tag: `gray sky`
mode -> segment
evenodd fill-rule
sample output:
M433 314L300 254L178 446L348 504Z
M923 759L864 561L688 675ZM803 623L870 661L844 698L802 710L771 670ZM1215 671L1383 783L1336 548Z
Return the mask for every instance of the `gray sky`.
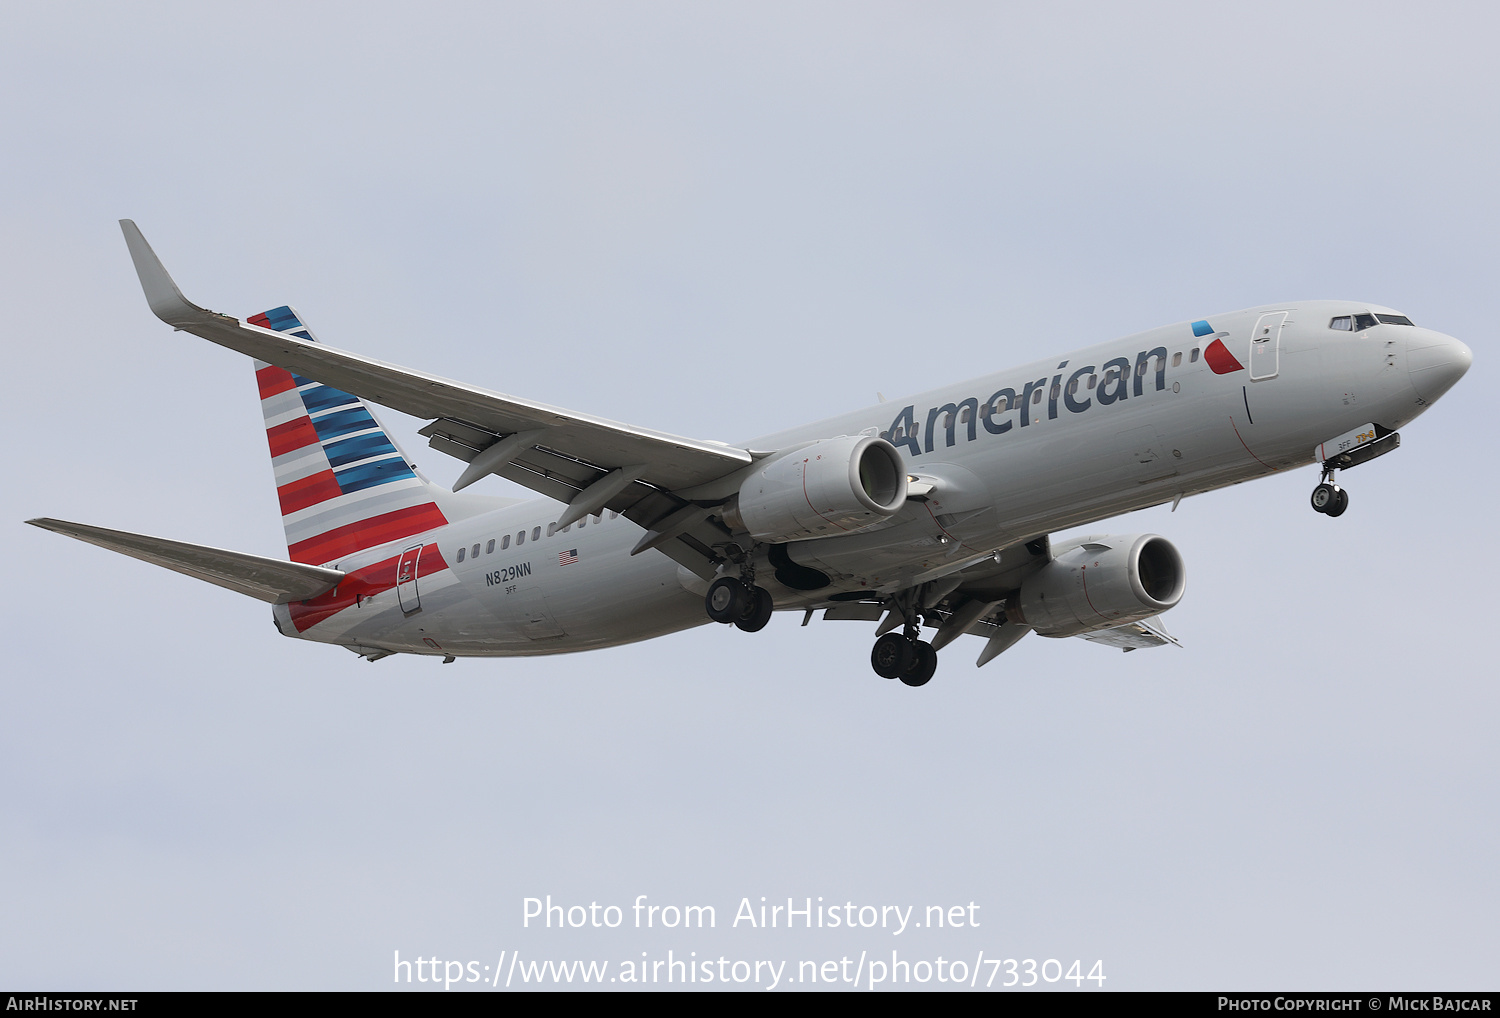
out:
M1496 455L1484 406L1493 383L1497 216L1497 14L1484 4L641 4L322 5L10 4L0 7L0 294L11 380L0 407L14 462L0 497L14 552L3 599L11 649L0 705L0 985L35 988L385 988L393 954L450 959L705 957L820 960L848 955L1102 960L1108 988L1491 988L1497 978L1497 694L1492 645ZM605 653L508 661L358 660L346 651L278 638L263 604L19 524L43 514L277 556L285 553L249 362L157 323L142 300L115 220L137 220L191 299L242 316L290 301L326 343L571 408L694 437L733 440L1155 326L1263 303L1326 296L1387 304L1472 346L1476 365L1390 456L1345 476L1352 508L1335 522L1309 510L1312 468L1114 520L1098 530L1164 533L1185 553L1189 593L1166 621L1187 647L1126 655L1078 641L1029 638L980 671L977 638L950 647L931 686L910 691L869 671L870 625L777 618L757 637L716 626ZM742 896L878 905L980 904L978 929L768 931L729 927ZM523 897L568 902L713 904L719 928L702 931L522 929ZM462 465L429 450L405 418L396 429L432 477L450 483Z

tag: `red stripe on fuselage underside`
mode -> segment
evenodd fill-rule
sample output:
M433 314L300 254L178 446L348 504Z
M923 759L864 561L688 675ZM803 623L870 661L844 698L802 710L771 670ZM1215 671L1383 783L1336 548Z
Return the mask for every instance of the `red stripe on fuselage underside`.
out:
M267 433L271 456L274 458L318 442L319 437L309 417L305 416L268 429Z
M262 401L272 395L297 388L295 382L288 370L273 365L257 370L256 375Z
M293 602L288 605L292 621L298 632L303 632L363 599L394 587L397 567L401 556L397 555L357 570L344 577L333 590L308 601ZM426 544L418 561L417 580L449 568L436 544Z
M316 504L341 496L343 493L332 470L328 469L279 487L278 492L282 515L284 516Z
M290 546L289 551L292 560L306 564L322 564L362 550L445 525L448 521L434 502L397 510L343 526Z

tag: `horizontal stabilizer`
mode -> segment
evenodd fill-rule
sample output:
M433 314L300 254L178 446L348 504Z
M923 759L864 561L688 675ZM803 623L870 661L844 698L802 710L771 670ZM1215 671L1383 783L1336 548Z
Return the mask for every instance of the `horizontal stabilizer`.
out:
M346 573L339 570L297 563L47 518L25 521L32 525L133 557L275 604L311 599L333 588Z

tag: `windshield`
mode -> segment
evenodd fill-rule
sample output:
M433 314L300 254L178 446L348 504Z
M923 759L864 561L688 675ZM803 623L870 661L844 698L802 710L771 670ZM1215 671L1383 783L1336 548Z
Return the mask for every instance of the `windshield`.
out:
M1379 324L1388 324L1410 326L1414 325L1407 316L1391 314L1366 314L1359 314L1334 317L1330 322L1330 329L1342 331L1361 331Z

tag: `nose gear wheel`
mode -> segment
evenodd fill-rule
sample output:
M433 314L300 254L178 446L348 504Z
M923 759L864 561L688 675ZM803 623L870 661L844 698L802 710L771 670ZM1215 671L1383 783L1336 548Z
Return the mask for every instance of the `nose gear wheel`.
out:
M1333 517L1341 516L1347 509L1349 502L1348 492L1335 484L1326 481L1317 485L1313 491L1310 502L1314 511Z

